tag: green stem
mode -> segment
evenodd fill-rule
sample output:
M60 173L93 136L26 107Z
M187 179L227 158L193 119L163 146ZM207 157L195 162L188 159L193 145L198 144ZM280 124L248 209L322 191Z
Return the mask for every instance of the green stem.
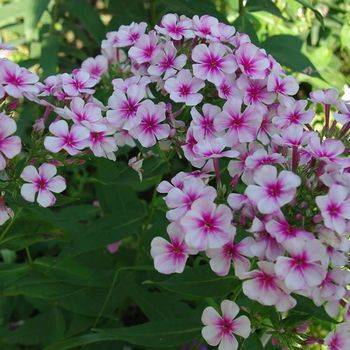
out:
M238 11L240 16L242 16L244 12L244 0L238 0Z

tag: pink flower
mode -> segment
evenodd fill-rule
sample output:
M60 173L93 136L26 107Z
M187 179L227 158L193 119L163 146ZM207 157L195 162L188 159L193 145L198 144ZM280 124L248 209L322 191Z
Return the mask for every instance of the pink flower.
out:
M323 196L316 196L316 203L319 208L326 227L335 230L337 233L342 234L346 231L346 221L350 219L350 200L348 196L349 192L347 188L341 185L333 184L329 190L328 194Z
M180 40L184 37L185 38L193 38L194 34L192 28L192 21L188 18L184 16L180 16L180 17L176 14L165 14L162 18L160 26L155 25L155 29L161 34L170 36L174 40Z
M71 119L74 123L83 125L89 129L95 130L104 129L106 128L100 123L102 119L101 108L96 104L92 102L89 102L85 104L84 100L79 97L76 97L71 100L70 107L71 108L65 107L62 111L61 115L67 119Z
M206 186L202 180L193 177L185 180L181 189L176 187L171 188L168 193L166 197L164 198L167 206L172 209L168 211L166 215L169 220L173 221L178 220L184 216L187 212L191 210L191 207L194 201L198 199L205 199L209 201L214 201L216 197L216 190L210 186Z
M81 125L74 125L69 129L68 123L62 119L58 121L54 122L49 126L49 131L55 136L49 136L45 137L44 144L45 148L53 153L57 153L63 149L70 155L74 155L78 154L80 150L87 146L87 140L89 136L89 130Z
M315 134L310 137L306 150L309 155L319 160L322 160L326 162L332 162L336 163L339 162L341 158L339 156L344 152L345 148L342 142L338 140L332 139L325 139L322 143L318 135Z
M193 146L193 150L196 155L201 158L209 159L214 158L220 158L224 157L233 158L237 157L240 153L235 150L224 150L227 146L226 141L222 138L213 138L209 139L204 139L200 141L195 145Z
M234 27L230 25L228 25L224 23L219 22L218 24L213 26L211 29L212 34L212 38L211 39L216 41L232 43L234 39L236 31Z
M237 80L237 86L241 91L243 95L243 100L246 105L253 104L264 104L269 105L274 102L276 97L275 93L268 92L266 88L266 80L261 79L255 80L249 79L242 74Z
M177 51L173 43L171 42L166 42L162 50L152 62L148 69L148 73L155 76L160 76L164 74L164 78L165 80L175 75L179 71L183 68L186 63L187 58L186 55L182 54L176 57Z
M220 98L228 100L231 96L232 97L237 90L236 81L235 77L232 73L230 76L226 76L216 85L217 91L218 89L218 94Z
M288 240L298 238L306 240L310 240L314 239L313 234L302 229L292 226L284 219L277 221L273 219L268 221L265 226L267 231L276 239L278 243L283 243Z
M319 90L311 92L310 95L311 101L315 102L316 103L320 103L325 105L329 105L336 104L338 99L339 93L337 89L326 89L322 90Z
M287 293L286 288L282 280L277 277L274 270L274 262L259 261L258 264L259 270L254 270L246 274L248 280L243 282L242 289L243 287L243 292L249 299L255 300L264 305L275 306L278 311L284 312L292 308L296 305L296 301Z
M224 276L228 275L232 263L233 263L235 275L239 277L243 273L249 271L250 267L250 263L247 257L251 257L252 255L250 250L251 238L247 237L241 241L237 243L234 242L236 232L234 227L230 234L231 240L221 247L216 249L207 249L206 254L210 259L210 267L216 274L220 276Z
M157 190L160 193L169 193L170 190L174 188L178 188L178 189L182 190L184 185L185 179L190 175L184 172L180 172L174 176L171 180L171 182L165 181L163 181L158 185Z
M247 231L254 233L254 240L250 246L250 250L252 253L252 255L257 257L261 260L275 261L279 256L283 255L284 249L282 245L277 242L276 238L269 233L266 228L266 224L267 218L263 217L261 221L258 217L254 217L251 228Z
M205 138L214 137L217 130L214 124L215 119L216 119L221 111L220 107L210 104L204 104L202 108L202 114L199 113L195 107L192 107L191 112L192 120L191 124L194 138L199 141Z
M108 68L108 63L107 59L103 56L99 55L94 58L90 57L83 61L82 65L81 67L82 71L89 73L91 79L97 80L95 81L98 82L103 74L107 72Z
M90 74L83 70L79 70L70 75L66 73L62 74L61 79L62 77L62 87L65 93L69 96L78 96L82 94L90 94L94 93L94 89L90 89L97 83L92 79L91 80Z
M160 48L158 45L158 39L157 35L153 30L147 34L143 34L129 50L128 54L131 59L135 60L138 64L147 63L151 62L160 52Z
M0 197L0 226L4 224L7 220L14 217L14 213L12 209L6 206L6 205L5 201L3 197Z
M234 335L235 334L247 339L251 331L250 321L247 316L241 316L237 318L236 317L239 312L239 308L236 303L229 300L224 300L221 304L222 317L213 307L206 307L202 315L202 322L205 326L202 330L202 335L209 345L214 346L219 345L219 350L236 350L238 347L238 343Z
M277 258L275 269L277 276L285 281L287 288L292 291L301 290L319 286L326 276L326 269L318 262L323 262L326 258L326 252L324 246L317 240L306 241L300 238L296 238L284 242L283 244L290 256L290 257L281 256Z
M124 25L120 26L118 32L115 32L116 44L117 47L123 47L130 46L136 43L137 40L145 33L147 26L146 22L136 23L133 22L129 25Z
M0 113L0 170L4 170L6 167L6 158L11 159L15 157L16 155L20 153L21 149L21 139L17 136L10 136L15 132L17 128L16 123L13 119L2 113Z
M181 223L184 229L186 243L191 247L198 250L205 250L209 248L219 248L230 240L230 232L234 230L234 229L231 223L232 219L232 213L228 206L222 204L217 206L211 201L204 199L198 199L193 203L190 211L181 219Z
M299 89L299 85L296 80L293 76L288 76L282 77L276 72L271 72L271 73L268 78L267 83L267 89L268 91L283 95L289 95L293 96L297 93Z
M213 28L218 26L219 23L217 19L213 17L208 15L204 15L200 17L196 15L193 18L193 27L195 35L199 37L200 38L208 39L212 39L212 30Z
M200 103L204 96L197 92L202 89L205 85L204 81L201 80L192 76L190 70L186 69L182 69L175 77L167 79L164 86L165 90L170 94L170 98L175 102L179 103L182 102L189 106L194 106Z
M227 54L229 49L225 46L220 43L210 43L209 46L204 44L200 44L195 47L192 52L192 60L197 64L193 64L193 68L194 76L198 78L203 80L207 80L215 84L219 84L225 76L226 74L230 74L234 73L237 67L233 54Z
M235 54L237 63L243 74L247 76L252 79L264 79L266 76L266 69L269 67L270 63L267 57L265 52L257 47L251 43L245 43L240 45Z
M121 130L118 132L114 134L116 140L117 146L122 147L126 145L130 146L131 147L135 147L136 145L136 144L133 137L131 136L127 130Z
M119 249L121 245L122 241L120 240L117 241L107 245L107 249L111 254L115 254Z
M310 109L305 111L307 104L307 100L295 100L292 98L284 98L281 103L278 107L277 111L277 115L272 120L275 125L280 128L284 128L290 125L302 125L307 124L311 122L314 116L314 111Z
M281 146L298 147L302 145L307 138L308 134L304 132L302 125L291 125L281 131L280 135L275 133L272 137L273 142Z
M254 180L257 185L249 185L245 192L249 199L256 204L259 211L265 214L272 213L279 210L283 206L288 203L294 198L297 186L300 186L301 182L300 177L289 171L281 171L277 178L277 169L270 165L264 165L254 173Z
M88 145L96 157L103 157L112 160L116 160L116 157L114 153L118 149L115 138L113 137L114 133L112 130L96 131L91 131L88 140Z
M338 102L339 113L333 113L333 116L336 121L341 124L344 125L350 122L350 105L342 102L340 102L339 104Z
M190 254L196 254L196 252L188 247L184 241L184 232L181 226L178 223L174 222L168 226L167 231L170 238L170 242L161 237L156 237L152 240L151 245L151 254L154 260L154 266L157 271L164 274L178 273L182 273L185 267L186 262Z
M264 165L266 165L281 164L285 162L285 159L281 154L277 153L272 153L268 154L266 150L263 148L261 148L256 150L253 154L247 156L245 161L245 165L248 169L252 169L255 170Z
M328 350L345 350L349 349L350 345L350 334L349 327L347 323L344 323L339 325L335 331L333 331L329 332L324 341L324 345L326 345Z
M160 140L168 137L170 132L170 125L160 123L166 119L165 113L166 111L164 103L160 103L156 105L150 100L145 100L141 105L137 112L137 117L139 118L139 122L137 126L130 130L130 134L134 137L138 139L142 146L147 147L151 147L156 144L156 140Z
M9 95L15 98L19 98L27 94L33 94L35 95L39 93L39 88L35 85L39 79L37 75L31 72L24 68L19 67L18 65L8 60L2 60L0 66L0 85L2 85L5 92Z
M141 104L140 102L145 96L145 90L138 87L138 85L132 85L127 88L127 93L123 93L121 92L115 93L109 98L108 103L110 110L107 111L107 119L110 124L117 129L122 128L129 130L138 125L139 121L136 115L139 108Z
M228 130L225 136L228 145L233 146L239 143L248 142L255 140L262 118L262 112L258 107L249 106L241 113L242 101L239 97L232 97L223 105L223 111L215 120L215 125L218 131Z
M46 207L54 205L56 199L52 192L57 193L63 192L66 188L66 184L64 178L61 176L56 176L57 170L55 166L51 164L44 163L37 170L34 166L30 165L25 167L22 172L21 177L24 181L29 182L21 186L21 195L25 200L30 202L34 202L35 200L36 193L38 193L37 197L37 201L41 206Z

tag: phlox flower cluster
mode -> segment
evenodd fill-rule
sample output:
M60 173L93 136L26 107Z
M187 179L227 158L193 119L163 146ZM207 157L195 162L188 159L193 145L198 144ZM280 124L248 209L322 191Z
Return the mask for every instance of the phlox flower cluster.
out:
M73 158L81 158L92 155L114 160L119 146L139 147L141 152L157 144L176 149L192 168L160 183L156 190L164 196L169 224L166 237L155 237L150 245L156 271L164 274L181 273L198 253L208 260L208 268L221 277L233 273L242 285L242 294L263 305L275 307L278 312L285 313L295 307L297 294L308 297L318 306L323 306L330 316L337 317L344 312L347 296L346 286L350 281L348 265L350 221L350 164L349 157L350 105L338 100L338 92L333 89L312 92L307 100L297 99L299 84L271 55L251 42L248 36L210 16L187 17L167 13L158 26L148 31L146 23L133 23L108 34L101 47L101 55L85 60L80 67L72 72L48 77L41 83L36 75L7 60L0 60L0 98L11 106L23 97L44 107L44 114L34 123L34 131L43 137L43 147L47 155L46 161L37 168L27 164L20 177L26 182L21 189L22 198L46 207L55 204L55 194L65 190L65 179L56 175L55 158L64 156L66 165ZM221 303L221 315L212 307L205 308L202 318L204 326L202 334L208 343L222 350L237 349L238 343L235 336L248 338L251 327L247 315L236 317L240 309L233 301L225 300ZM0 116L0 169L6 171L10 161L21 152L21 140L15 135L16 127L15 119L2 112ZM343 325L328 335L324 342L331 349L347 349L332 344L348 343L349 319L345 313ZM107 101L100 102L93 96L102 81L111 81L112 92ZM1 196L0 217L2 224L12 215ZM313 122L316 112L322 111L324 122L322 129L315 130ZM142 175L142 158L132 158L129 164Z

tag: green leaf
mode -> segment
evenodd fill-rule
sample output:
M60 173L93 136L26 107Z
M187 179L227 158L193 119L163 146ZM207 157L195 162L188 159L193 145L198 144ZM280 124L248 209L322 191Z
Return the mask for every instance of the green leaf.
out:
M276 35L267 38L261 45L266 51L270 54L282 65L296 72L302 72L306 70L311 68L315 71L317 70L312 63L301 51L303 42L299 37L290 35Z
M100 17L98 10L88 3L88 1L82 0L68 0L64 2L67 9L74 18L81 23L86 30L99 46L105 35L106 31L105 27Z
M38 30L38 23L44 12L47 8L51 0L25 0L24 3L25 11L24 22L26 39L29 40L33 39L35 36L35 34Z
M253 24L254 20L253 16L250 14L245 12L244 14L239 16L233 23L233 26L240 32L245 33L249 35L252 42L260 46L259 41L256 32L256 31Z
M243 340L241 348L241 350L263 350L264 348L262 343L260 340L259 336L255 333L252 333L247 339Z
M338 323L335 319L331 318L326 312L322 306L321 307L317 307L311 300L303 296L295 295L296 296L292 296L297 300L297 304L296 307L292 310L294 311L301 312L299 313L310 315L310 316L319 320L334 323Z
M42 42L41 50L40 65L42 69L42 73L44 77L57 73L58 61L58 54L61 38L60 36L53 33L49 33L43 37Z
M65 331L65 321L61 310L54 308L25 321L25 323L14 331L8 331L7 335L2 335L2 341L12 344L31 345L45 345L59 340L63 335Z
M283 18L284 18L281 12L274 2L270 0L248 0L248 1L245 7L249 12L263 11L268 12L278 17Z
M346 48L350 50L350 24L344 24L341 30L340 35L341 44L343 48Z
M158 282L147 282L150 283L154 283L164 289L191 297L221 297L225 296L231 292L237 283L237 278L231 275L223 277L220 277L211 272L207 265L185 269L184 273L170 277L171 278Z

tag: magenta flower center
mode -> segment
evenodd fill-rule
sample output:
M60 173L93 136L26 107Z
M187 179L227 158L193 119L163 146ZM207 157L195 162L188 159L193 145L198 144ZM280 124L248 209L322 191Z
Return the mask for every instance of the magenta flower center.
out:
M23 84L23 80L21 76L17 76L14 74L8 73L6 78L6 82L13 85L17 87L21 86Z
M275 198L279 197L282 193L282 187L280 183L278 182L274 182L276 183L269 184L267 187L267 192L270 197L274 197Z
M179 94L181 97L185 97L189 95L191 90L189 85L183 84L179 87Z
M232 334L232 333L234 329L234 321L229 319L225 317L223 317L219 322L219 328L220 326L222 336Z
M341 205L336 203L332 202L327 206L327 211L330 216L334 218L338 217L340 213L341 209Z
M40 177L35 180L35 185L38 190L45 190L47 187L47 183L48 183L46 179L42 177Z

